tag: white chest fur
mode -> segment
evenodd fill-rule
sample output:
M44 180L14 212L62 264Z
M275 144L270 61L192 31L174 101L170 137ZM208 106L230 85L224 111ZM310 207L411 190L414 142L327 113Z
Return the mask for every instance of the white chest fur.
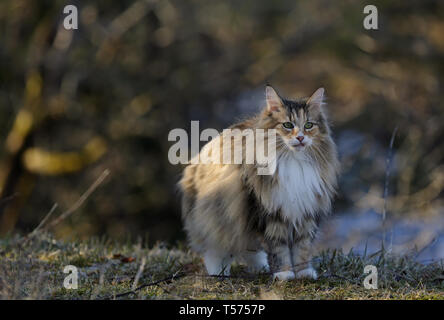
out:
M314 215L320 208L319 196L323 196L323 183L318 168L303 157L284 157L278 161L277 169L278 183L272 190L272 205L274 210L281 209L281 213L293 223L301 219L306 214Z

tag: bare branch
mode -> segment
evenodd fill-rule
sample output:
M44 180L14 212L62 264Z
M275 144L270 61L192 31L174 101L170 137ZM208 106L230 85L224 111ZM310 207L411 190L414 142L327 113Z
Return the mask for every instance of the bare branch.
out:
M88 189L74 204L73 206L63 213L57 218L50 223L50 224L43 228L43 230L47 230L55 226L75 212L89 197L100 185L110 173L111 172L107 169L103 171L103 172L99 177Z

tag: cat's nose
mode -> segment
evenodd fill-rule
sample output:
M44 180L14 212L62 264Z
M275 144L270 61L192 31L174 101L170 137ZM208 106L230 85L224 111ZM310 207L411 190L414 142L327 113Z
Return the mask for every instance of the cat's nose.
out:
M296 137L298 141L299 139L299 142L302 142L304 140L304 136L298 136Z

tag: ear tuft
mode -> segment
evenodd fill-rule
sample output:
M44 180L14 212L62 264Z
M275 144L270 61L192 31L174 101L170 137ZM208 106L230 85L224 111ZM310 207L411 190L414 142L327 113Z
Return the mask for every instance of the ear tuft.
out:
M270 112L279 112L282 106L282 101L278 94L276 92L271 86L267 84L266 89L266 94L267 110Z
M314 92L307 102L307 106L308 104L310 109L320 111L323 102L324 96L324 92L325 92L324 88L321 87Z
M325 92L324 88L320 87L322 88L317 89L309 99L307 104L318 105L322 104L324 96L324 92Z

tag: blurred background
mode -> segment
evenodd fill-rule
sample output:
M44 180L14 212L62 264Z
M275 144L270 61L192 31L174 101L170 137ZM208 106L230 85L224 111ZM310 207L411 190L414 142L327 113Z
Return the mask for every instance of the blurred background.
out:
M370 243L378 244L385 233L392 248L416 248L425 260L444 256L444 216L443 199L444 177L444 99L443 86L444 64L444 2L425 0L371 1L378 9L378 30L364 30L363 25L365 1L317 1L151 0L45 1L5 0L0 2L0 234L25 233L35 228L55 203L59 204L55 216L69 208L106 168L112 173L76 213L58 225L54 232L59 237L86 238L97 234L117 239L148 237L150 242L163 241L171 243L184 239L180 218L180 200L175 187L183 166L168 163L168 132L175 128L190 129L190 120L200 120L200 128L223 129L237 119L257 111L263 103L265 83L269 82L283 95L289 97L309 96L319 87L325 87L328 100L328 108L343 167L339 195L334 207L334 217L324 224L319 247L361 248ZM390 139L397 126L388 187L386 233L381 232L386 170ZM69 4L77 5L79 13L79 29L65 31L63 8Z

